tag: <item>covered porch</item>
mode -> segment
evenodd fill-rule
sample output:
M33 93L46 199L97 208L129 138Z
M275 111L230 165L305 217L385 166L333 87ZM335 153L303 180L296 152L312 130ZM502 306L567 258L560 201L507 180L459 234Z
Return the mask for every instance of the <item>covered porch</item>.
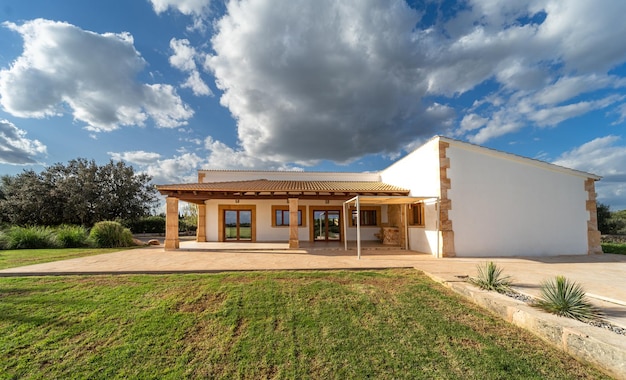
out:
M281 248L298 249L303 245L313 244L319 247L342 246L347 249L347 243L355 238L348 236L348 220L354 221L354 211L342 206L343 202L348 201L356 196L367 197L399 197L406 196L409 190L377 181L292 181L270 180L251 180L247 181L213 182L156 186L160 193L166 196L166 225L165 250L175 250L181 248L178 232L179 200L198 205L198 223L195 243L263 244L267 243L281 244ZM276 235L268 234L267 228L276 228L274 215L270 224L266 209L263 217L259 217L261 206L267 208L268 201L272 203L271 213L280 213L283 240L275 240ZM229 241L229 214L236 215L238 232L240 219L246 219L245 238ZM326 230L326 241L317 241L319 233L318 228L321 223L317 218L326 213L326 223L330 222L328 214L336 215L336 219L331 219L337 231L330 233ZM213 223L208 230L212 232L207 237L207 220ZM356 225L352 224L350 228L351 234ZM303 238L303 234L308 234L308 240ZM355 248L359 244L355 241ZM280 204L285 206L273 206Z

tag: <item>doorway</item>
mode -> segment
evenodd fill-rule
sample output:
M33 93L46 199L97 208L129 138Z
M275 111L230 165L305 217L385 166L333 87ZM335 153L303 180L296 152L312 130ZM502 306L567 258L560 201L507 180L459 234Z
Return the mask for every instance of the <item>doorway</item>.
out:
M242 210L224 210L224 241L252 241L252 210L240 209Z
M341 212L338 210L313 210L313 229L314 241L341 241L341 223L340 218Z

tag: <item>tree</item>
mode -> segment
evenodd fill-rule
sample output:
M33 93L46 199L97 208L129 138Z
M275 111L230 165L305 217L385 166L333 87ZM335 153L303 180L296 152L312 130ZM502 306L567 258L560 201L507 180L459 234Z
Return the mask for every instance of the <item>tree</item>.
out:
M52 165L39 174L29 170L15 176L4 176L0 178L0 221L20 225L34 224L39 225L78 224L90 227L100 220L135 219L148 215L156 201L157 190L150 183L151 177L145 174L136 174L133 168L122 162L111 162L99 167L95 162L80 158L69 161L67 165L59 163Z
M623 211L612 213L609 206L598 202L597 207L597 214L598 228L600 232L604 235L611 235L618 234L622 233L626 225L626 220L622 219Z
M196 204L191 203L183 202L181 209L181 212L179 216L179 229L186 231L194 231L197 229L198 207Z

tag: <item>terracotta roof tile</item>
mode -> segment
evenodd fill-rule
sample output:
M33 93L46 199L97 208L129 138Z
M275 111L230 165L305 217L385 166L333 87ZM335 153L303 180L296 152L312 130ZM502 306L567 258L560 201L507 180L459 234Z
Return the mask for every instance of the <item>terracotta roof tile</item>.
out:
M173 191L202 191L213 192L217 191L232 192L349 192L360 193L379 192L408 193L410 190L381 182L365 181L292 181L270 180L250 180L246 181L218 182L158 185L157 189L162 192Z

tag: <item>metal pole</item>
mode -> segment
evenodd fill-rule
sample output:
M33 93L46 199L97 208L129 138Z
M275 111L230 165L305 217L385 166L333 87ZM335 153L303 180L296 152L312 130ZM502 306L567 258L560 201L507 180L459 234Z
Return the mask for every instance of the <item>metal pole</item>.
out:
M361 245L360 224L360 203L359 196L356 196L356 211L357 231L357 246L358 258L360 261L361 255Z
M348 240L347 236L348 232L348 225L347 218L346 203L348 202L344 202L343 205L343 215L344 235L344 250L347 251L348 249Z
M440 258L441 257L440 236L440 211L439 213L440 205L440 200L438 197L435 204L437 218L436 219L436 223L437 243L437 253L436 257Z
M405 250L409 251L409 236L408 217L408 204L405 204L403 208L404 210L404 215L405 235Z

